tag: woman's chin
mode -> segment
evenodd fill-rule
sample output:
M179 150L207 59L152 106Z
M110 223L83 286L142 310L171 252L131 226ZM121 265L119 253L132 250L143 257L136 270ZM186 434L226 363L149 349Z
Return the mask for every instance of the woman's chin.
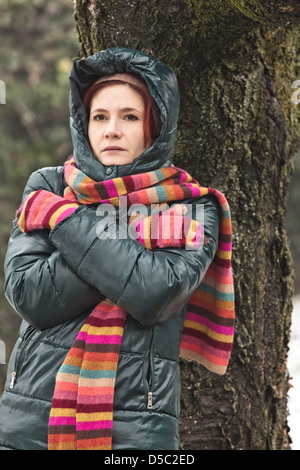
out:
M129 157L125 155L102 155L98 156L96 155L97 160L101 162L104 166L108 166L117 165L117 166L124 165L130 163L132 163L135 159Z

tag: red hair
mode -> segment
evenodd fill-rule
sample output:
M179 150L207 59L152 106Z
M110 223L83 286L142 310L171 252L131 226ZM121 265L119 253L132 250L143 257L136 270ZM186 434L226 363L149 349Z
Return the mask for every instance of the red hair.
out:
M88 120L90 116L90 112L91 102L94 96L100 89L116 84L126 84L131 87L142 96L145 108L144 120L143 124L144 138L145 145L150 142L152 143L158 135L160 131L156 128L155 121L153 115L153 111L151 105L151 99L149 93L145 89L145 85L140 87L136 84L129 83L121 80L110 80L108 77L108 80L94 83L87 91L84 96L83 102L86 112ZM135 76L136 80L141 81L141 79L137 76Z

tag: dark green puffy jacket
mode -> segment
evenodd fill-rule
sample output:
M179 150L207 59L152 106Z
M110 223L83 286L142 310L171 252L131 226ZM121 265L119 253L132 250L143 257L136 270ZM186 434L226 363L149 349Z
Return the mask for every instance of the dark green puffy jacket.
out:
M180 377L178 357L186 304L204 275L216 251L218 235L218 207L213 197L204 197L190 202L204 206L204 227L208 243L198 251L179 249L160 249L149 251L134 239L99 239L95 229L99 221L95 207L81 206L52 230L37 230L28 234L22 233L14 220L5 263L5 296L23 319L17 341L10 359L5 390L0 401L0 449L21 449L34 450L47 449L47 428L56 374L83 323L93 308L106 296L128 312L117 373L114 404L113 449L179 449L178 425L180 401ZM76 163L78 167L95 180L99 181L121 176L153 170L170 165L175 142L179 102L179 95L175 74L167 66L140 52L123 48L112 48L75 63L71 73L70 122ZM143 77L161 112L162 127L161 134L151 147L132 163L121 166L104 167L92 154L87 137L87 120L82 101L83 93L99 76L123 72L135 72ZM65 185L63 167L48 167L31 174L24 192L24 197L34 190L45 189L62 196ZM147 409L148 391L153 393L152 409Z

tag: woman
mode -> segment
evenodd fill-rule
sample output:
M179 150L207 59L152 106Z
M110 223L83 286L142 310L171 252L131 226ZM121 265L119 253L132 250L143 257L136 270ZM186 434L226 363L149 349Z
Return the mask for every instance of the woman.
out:
M164 64L140 52L123 48L110 48L74 64L71 74L70 122L75 156L62 167L45 168L32 174L25 188L22 206L14 223L5 263L6 280L5 293L9 301L23 319L18 339L9 363L7 382L0 403L0 449L48 449L65 449L160 449L175 450L179 448L178 426L180 397L179 350L181 344L183 358L198 359L194 346L182 345L182 332L188 304L215 258L219 233L222 238L224 258L212 275L209 290L227 280L219 327L211 334L214 318L204 320L209 333L199 333L202 352L200 362L217 373L224 373L231 348L233 321L230 255L223 246L230 243L230 221L226 204L218 192L203 189L183 171L172 166L171 159L174 148L179 101L177 82L173 71ZM163 202L173 224L167 237L160 236L161 210L150 212L153 205ZM174 227L187 222L193 238L175 236ZM148 212L141 217L129 209L138 201ZM126 230L128 221L121 209L121 196L126 199L131 230ZM157 236L145 237L146 227L152 227ZM227 223L219 226L219 212L223 221L227 216ZM102 210L112 208L109 218ZM182 216L188 206L191 213Z

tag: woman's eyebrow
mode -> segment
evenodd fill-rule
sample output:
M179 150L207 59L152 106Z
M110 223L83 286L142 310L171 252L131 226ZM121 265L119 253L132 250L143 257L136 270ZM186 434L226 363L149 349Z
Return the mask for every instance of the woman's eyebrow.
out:
M141 113L143 112L135 108L131 108L127 107L128 108L122 108L121 111L124 112L132 112L132 111Z
M142 113L142 111L135 108L125 107L127 108L121 108L120 111L123 112L135 112ZM91 110L91 114L97 112L108 112L109 110L102 108L98 108L96 109L92 111Z

